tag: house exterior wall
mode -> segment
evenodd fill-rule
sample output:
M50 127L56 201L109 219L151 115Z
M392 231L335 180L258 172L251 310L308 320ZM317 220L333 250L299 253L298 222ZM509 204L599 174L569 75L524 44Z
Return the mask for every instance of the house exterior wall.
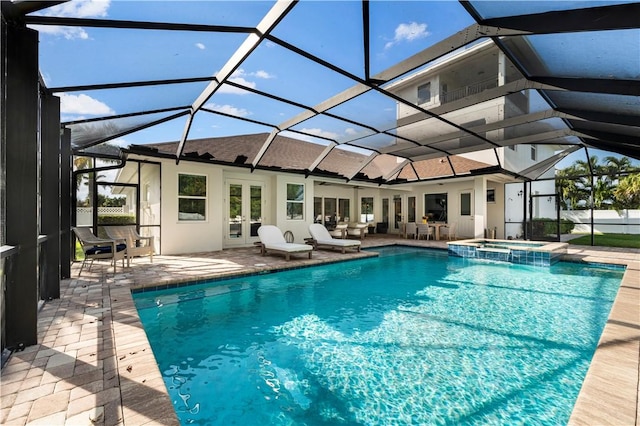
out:
M305 177L301 175L262 171L251 172L247 169L183 161L176 165L174 159L161 159L132 156L132 158L160 162L162 172L143 174L141 181L141 192L142 211L148 208L161 226L157 251L163 254L181 254L221 250L233 246L226 238L228 230L225 211L227 207L227 180L260 183L264 185L262 224L276 224L283 232L292 231L295 242L302 242L309 236L308 225L314 222L314 197L350 199L350 222L359 222L361 217L361 200L365 197L373 198L373 217L368 221L374 225L382 220L382 198L388 198L390 223L395 214L393 200L396 195L403 199L402 222L407 220L407 197L416 197L416 218L420 218L425 212L424 202L426 194L447 193L448 223L459 222L458 237L483 236L485 228L497 228L497 238L502 238L504 218L504 185L487 177L464 178L443 182L433 182L401 185L390 188L356 185L320 185L324 180ZM207 177L206 219L202 221L182 221L178 219L178 173L202 175ZM304 185L304 219L296 220L287 218L287 187L289 183ZM460 195L464 192L472 193L473 209L471 217L460 216ZM496 201L486 204L486 189L493 189ZM389 232L400 233L401 229L395 229L389 222ZM154 179L161 179L161 185L154 184Z
M162 160L161 186L162 196L161 219L162 244L161 253L166 254L175 254L222 250L222 244L223 188L223 171L221 167L183 161L176 165L174 160ZM202 221L179 221L178 216L178 173L183 173L206 176L207 182L206 219Z

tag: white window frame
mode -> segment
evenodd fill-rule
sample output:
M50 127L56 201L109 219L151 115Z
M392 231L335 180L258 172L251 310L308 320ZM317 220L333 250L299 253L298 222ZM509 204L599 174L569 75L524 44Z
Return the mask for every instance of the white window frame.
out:
M294 221L304 221L305 215L305 206L306 188L304 183L290 182L285 184L286 188L286 210L285 214L287 220ZM302 187L302 200L290 200L288 196L290 191L288 189L289 185L294 185ZM290 211L289 206L293 204L300 204L302 207L301 214L301 218L296 218L289 214Z
M531 148L530 154L532 162L533 161L537 161L537 146L535 145L530 145L530 150Z
M177 197L178 201L177 205L178 215L178 222L181 223L206 222L208 217L208 187L209 189L208 180L208 176L204 174L192 173L186 173L179 172L177 175ZM180 176L197 176L205 178L205 196L185 195L180 195ZM180 218L180 199L185 199L204 200L205 207L204 216L202 219L196 218L192 219L188 219Z

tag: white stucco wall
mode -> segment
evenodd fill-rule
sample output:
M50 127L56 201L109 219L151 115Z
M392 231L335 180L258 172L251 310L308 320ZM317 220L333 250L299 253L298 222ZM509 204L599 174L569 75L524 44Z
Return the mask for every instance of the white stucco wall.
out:
M176 165L174 160L162 160L162 191L162 254L174 254L210 251L217 251L222 249L222 225L223 173L221 167L183 161ZM178 221L178 173L202 175L207 176L207 196L206 219L202 221Z
M308 225L314 221L314 196L335 199L345 198L350 200L350 222L360 221L362 197L373 197L373 219L369 221L374 224L382 221L382 198L389 198L389 232L401 232L392 228L394 213L394 195L402 198L403 221L407 220L407 198L416 197L416 218L423 216L425 194L447 193L447 211L449 223L458 222L458 237L483 236L485 228L497 228L497 238L502 238L504 233L504 185L487 177L463 178L444 181L402 185L389 188L374 186L336 184L318 185L324 180L297 175L263 171L251 172L244 168L237 168L183 161L176 165L174 160L147 158L161 163L161 194L149 193L149 204L155 213L159 211L161 230L161 249L163 254L178 254L221 250L227 247L252 244L250 238L245 242L232 241L226 238L228 233L225 212L228 207L226 199L227 184L229 180L263 184L264 191L264 207L262 223L276 225L284 232L288 230L292 231L296 242L302 242L309 236ZM178 172L207 176L207 202L206 221L178 221L178 199L177 194ZM305 188L304 220L291 220L286 217L286 187L288 183L302 184ZM473 215L463 218L460 214L460 195L464 192L472 193ZM486 189L495 190L495 202L486 204ZM141 192L148 177L143 177Z

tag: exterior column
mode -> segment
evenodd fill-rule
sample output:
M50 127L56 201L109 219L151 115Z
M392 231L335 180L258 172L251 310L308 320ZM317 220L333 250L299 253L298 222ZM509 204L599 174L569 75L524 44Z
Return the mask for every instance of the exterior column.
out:
M487 185L486 178L482 176L474 177L474 234L475 238L483 238L487 223L487 212L486 195Z
M3 45L2 59L6 61L4 73L6 95L1 126L5 133L4 145L6 157L6 244L18 247L18 253L10 258L7 266L6 297L6 342L8 347L37 344L38 268L38 86L38 33L28 28L7 24L5 41ZM57 211L50 214L57 215Z
M61 278L65 279L71 277L71 268L72 254L74 251L73 238L71 238L72 180L71 155L71 130L66 128L60 133L60 226L60 248L61 246L60 258Z
M60 98L44 94L41 98L41 220L41 234L45 235L47 239L42 245L40 253L44 258L40 263L42 267L41 274L41 281L40 298L44 300L60 298L60 160Z

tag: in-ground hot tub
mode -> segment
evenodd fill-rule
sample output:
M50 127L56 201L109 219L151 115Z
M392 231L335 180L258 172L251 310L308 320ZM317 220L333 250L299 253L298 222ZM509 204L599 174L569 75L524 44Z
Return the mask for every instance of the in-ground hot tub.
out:
M447 243L449 255L454 256L499 261L536 266L550 266L559 261L562 255L566 254L568 243L509 240L470 239Z

